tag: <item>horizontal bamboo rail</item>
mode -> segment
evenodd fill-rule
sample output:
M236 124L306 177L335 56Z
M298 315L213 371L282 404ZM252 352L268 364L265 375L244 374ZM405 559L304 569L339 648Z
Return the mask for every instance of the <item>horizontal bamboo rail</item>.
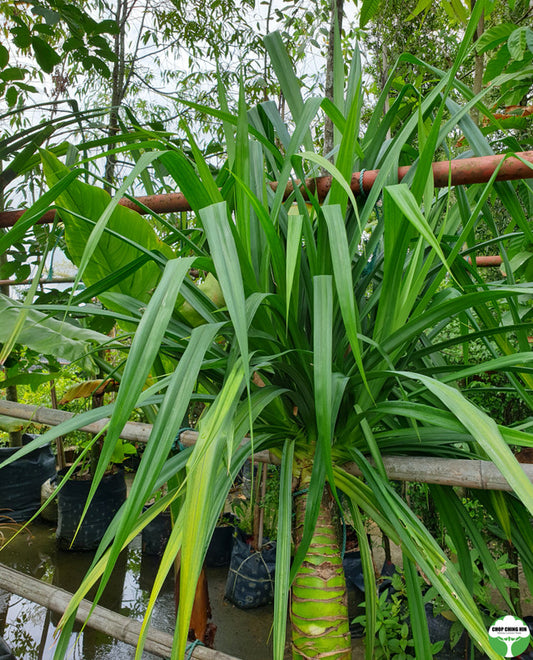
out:
M46 426L55 426L74 417L75 413L60 410L9 401L0 399L0 415L11 417ZM147 443L152 429L152 424L136 422L127 422L120 435L121 438L130 442ZM84 426L78 430L96 435L104 429L109 420L105 418ZM197 433L193 431L184 431L179 438L186 448L196 443ZM264 463L275 462L276 458L267 451L254 454L255 461Z
M384 456L383 461L387 475L391 480L404 481L412 481L487 490L512 491L511 487L496 466L490 461L428 457ZM0 414L39 423L48 426L54 426L73 417L74 413L0 400ZM127 422L120 437L131 442L147 443L152 426L148 424L136 422ZM278 464L280 460L268 450L254 453L254 462ZM196 442L197 433L193 431L185 431L181 433L180 439L184 446L191 446ZM79 429L94 434L100 432L108 420L104 419ZM348 463L343 466L351 475L362 476L360 469L353 463ZM533 483L533 464L520 464L529 480Z
M499 470L492 462L482 460L454 459L429 457L384 456L383 461L387 476L394 481L412 481L449 486L453 486L483 490L513 491ZM350 463L343 466L346 471L355 476L362 476L362 472L355 463ZM520 464L529 480L533 483L533 464Z
M39 284L63 284L74 283L75 279L71 277L66 278L62 277L55 277L51 278L42 278L39 280ZM29 285L34 281L32 279L16 280L6 279L2 279L0 282L0 286L8 286Z
M4 415L21 419L47 426L56 426L65 421L75 416L75 414L70 412L25 404L4 400L0 400L0 415ZM138 422L128 422L125 427L120 437L131 442L136 442L147 443L152 427L151 425ZM109 421L107 418L84 426L79 430L96 435L101 431Z
M65 590L24 574L16 570L0 564L0 588L18 596L25 598L59 614L63 614L73 595ZM77 611L76 620L82 623L86 622L88 626L133 646L137 645L142 623L97 605L91 613L92 603L83 599ZM150 627L147 633L145 647L146 651L164 658L171 657L173 638L171 634ZM201 646L196 646L189 657L199 660L238 660L233 656Z
M501 165L496 177L496 181L515 180L533 177L533 169L521 160L526 161L533 166L533 151L516 153L516 156L495 155L436 162L432 164L435 187L444 188L448 186L465 185L488 182L493 173ZM151 211L158 213L182 212L192 210L183 193L171 193L138 197L137 200ZM324 200L331 187L333 177L323 176L306 180L302 193L307 198L307 190L316 195L320 201ZM377 179L379 169L353 173L351 181L351 189L355 195L361 194L360 181L362 180L363 193L369 192ZM0 212L0 228L12 227L25 211L23 210ZM149 212L131 200L124 198L118 202L122 205L137 210L140 214ZM52 210L40 217L39 223L52 223L56 212ZM410 166L398 167L398 181L402 180L410 170ZM294 188L290 183L285 192L285 197L289 196ZM278 187L274 181L271 186L274 190Z

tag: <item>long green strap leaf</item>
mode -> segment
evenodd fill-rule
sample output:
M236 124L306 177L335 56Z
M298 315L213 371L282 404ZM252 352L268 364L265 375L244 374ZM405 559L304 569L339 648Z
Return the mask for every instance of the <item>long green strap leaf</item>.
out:
M284 159L283 166L277 178L277 186L274 200L271 206L271 213L273 220L277 223L285 192L288 183L290 179L293 168L292 158L300 157L299 153L303 139L318 111L321 101L320 97L311 97L305 102L297 124L293 133ZM313 155L312 152L305 152ZM329 160L324 162L329 164Z
M130 415L145 384L154 360L160 348L162 339L173 311L179 290L184 278L194 263L194 258L168 260L160 281L141 320L133 340L116 401L116 407L110 420L108 432L103 445L86 506L84 514L111 459L121 432Z
M366 618L365 641L365 656L366 660L373 660L376 635L377 604L377 588L372 553L368 539L367 530L358 506L350 500L350 509L352 514L352 518L358 541L361 559L365 589L365 608Z
M335 163L344 180L350 181L352 176L355 155L362 157L362 152L358 140L358 134L360 122L360 112L362 104L361 75L361 66L358 46L356 46L351 66L347 96L347 113L346 122L341 140L337 140L340 144L338 153ZM342 213L346 212L347 193L338 180L333 179L329 202L341 205ZM340 71L344 70L341 64Z
M294 294L296 300L298 296L298 279L295 280L295 275L299 262L302 245L302 237L303 217L300 215L295 215L289 214L288 221L285 279L286 281L286 319L288 323L290 312L291 297L293 294L293 286L295 287Z
M248 328L246 316L244 285L241 270L239 266L240 261L232 232L229 226L226 203L221 203L201 209L200 214L208 239L217 275L228 310L233 323L242 358L247 381L249 381L249 365Z
M300 155L303 160L308 160L315 163L325 170L328 171L347 196L355 211L357 214L357 204L349 182L347 182L340 170L329 161L320 155L307 151Z
M422 524L408 507L359 452L353 450L352 455L361 468L374 496L379 503L379 507L400 538L403 549L418 566L437 589L450 608L460 620L491 660L496 660L498 656L492 649L488 641L487 631L470 592L466 588L454 566Z
M0 365L3 365L17 342L27 323L28 316L31 311L31 304L36 294L45 264L50 244L53 239L53 231L49 237L36 271L32 278L31 284L25 295L24 301L24 305L20 307L18 317L10 335L4 342L0 351Z
M156 481L176 439L176 432L181 426L187 411L193 390L206 352L223 324L209 324L194 329L189 342L174 372L171 376L165 396L162 402L139 466L129 493L111 553L109 565L104 574L98 594L99 596L112 571L115 562L131 527L135 522L154 489Z
M349 250L349 244L340 206L323 206L323 213L328 229L331 256L337 294L347 335L355 360L364 383L368 387L362 357L360 341L358 336L361 332L361 325L358 312L358 308L355 302L354 288Z
M406 553L402 553L403 564L406 586L411 626L415 648L415 654L417 658L432 658L430 639L425 609L419 582L419 577L416 565Z
M333 408L332 337L333 315L333 302L332 279L330 275L322 275L313 277L313 363L314 385L314 405L316 413L316 426L318 433L318 453L325 465L328 476L332 476L331 467L331 448L334 429Z
M435 251L443 263L449 269L447 262L439 242L433 233L414 196L405 184L396 184L398 185L389 186L385 188L384 194L390 196L394 202L402 212L403 214L419 233Z
M281 462L280 487L278 513L278 528L275 571L276 577L276 586L274 594L273 653L274 660L283 660L285 651L287 614L290 585L291 534L292 528L292 475L294 455L294 441L285 441Z
M4 253L10 246L22 239L30 227L34 225L37 221L51 206L57 198L81 173L78 169L73 171L69 171L68 175L56 183L48 190L40 196L38 200L27 210L24 213L10 230L4 234L0 234L0 253Z
M280 33L277 31L265 36L264 40L265 46L269 54L271 62L282 90L284 96L287 100L293 119L297 125L300 121L304 104L300 90L300 82L296 76L291 62L289 58L281 37ZM307 131L304 140L305 147L310 150L314 147L310 131Z
M523 503L533 515L533 486L504 440L496 424L493 420L467 400L463 396L458 390L426 376L409 372L397 372L399 375L422 382L428 389L444 403L470 433L484 450L501 472Z
M215 474L221 466L221 456L226 444L227 434L232 431L232 417L243 388L243 365L238 361L229 375L218 397L199 427L199 435L192 455L187 467L187 492L182 512L187 524L183 530L183 540L181 550L180 589L180 599L177 624L178 637L175 641L172 658L177 660L184 657L188 635L190 618L198 579L202 566L210 531L207 521L211 513L210 508L216 483Z
M463 552L458 552L458 561L463 579L468 587L473 589L473 579L470 553L467 542L467 538L479 554L484 570L489 577L491 585L496 588L511 610L513 609L509 596L504 578L500 573L492 555L476 524L469 513L459 500L453 489L431 484L430 489L434 497L439 513L443 514L443 521L447 526L447 530L454 530L458 525L462 532L457 531L453 534L452 538L456 544L456 551L462 548Z

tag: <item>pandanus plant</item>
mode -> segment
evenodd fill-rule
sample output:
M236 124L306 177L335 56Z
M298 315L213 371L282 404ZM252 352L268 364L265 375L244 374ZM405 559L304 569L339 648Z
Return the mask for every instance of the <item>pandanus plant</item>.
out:
M361 123L362 75L356 50L343 98L303 100L279 35L269 35L266 43L293 117L291 127L284 124L274 103L268 101L248 111L241 94L238 116L231 115L222 95L222 110L205 110L223 121L228 157L216 180L189 132L192 159L173 148L148 150L114 200L71 176L58 161L43 153L45 171L66 228L66 240L91 296L100 295L125 328L136 326L115 404L84 414L45 435L43 441L98 416L110 415L96 482L111 457L124 424L136 406L157 406L153 428L127 501L109 529L90 570L62 620L68 633L78 601L100 579L100 594L122 549L161 508L171 505L175 522L148 605L144 632L165 575L179 562L180 596L172 658L184 658L195 591L210 537L230 488L242 465L256 453L268 449L280 462L278 546L275 579L273 657L283 658L289 606L293 658L347 658L351 656L345 584L334 516L342 498L358 536L366 587L366 658L373 658L377 599L375 578L364 516L371 518L402 552L416 657L432 657L418 572L431 583L483 652L495 659L485 623L473 597L472 543L481 555L487 575L513 610L504 582L489 551L453 489L435 485L431 493L458 555L453 562L392 486L382 463L385 454L489 458L502 470L514 493L481 496L503 532L518 547L528 584L533 587L533 537L530 525L510 526L509 517L526 521L533 511L533 488L508 445L532 446L533 434L500 426L470 402L457 383L473 374L501 370L516 393L530 404L531 379L527 327L518 302L533 291L529 283L514 283L510 267L505 280L488 284L463 256L473 249L475 227L485 222L507 265L506 236L499 236L489 202L499 196L508 210L511 236L532 238L520 196L527 186L498 183L435 191L429 164L447 151L447 138L462 136L475 155L490 153L490 145L469 117L469 110L482 102L454 79L480 11L477 7L452 71L433 71L438 81L426 95L406 85L383 113L394 73L366 126ZM121 220L117 200L139 170L155 160L162 163L192 206L193 227L185 233L171 230L163 244L140 242L135 223ZM334 120L337 142L333 163L314 152L311 131L320 107ZM192 400L205 402L195 446L176 453L172 448ZM353 171L381 169L370 194L355 198L349 186ZM319 167L332 174L332 187L324 201L301 183ZM204 273L217 288L217 303L190 279L191 268ZM480 364L467 364L468 345L483 341L492 359ZM151 512L141 514L143 504L164 481L170 487ZM462 346L465 364L447 363L444 349ZM414 164L402 185L395 181L398 164ZM338 61L335 89L343 89L342 62ZM133 296L125 290L128 275L140 289ZM55 657L65 653L68 635L61 636ZM352 476L348 463L356 463L365 478ZM101 247L113 252L113 264L105 261ZM161 377L144 390L150 372ZM512 325L505 325L503 310L511 312ZM147 276L147 263L157 275ZM413 56L403 57L423 67Z

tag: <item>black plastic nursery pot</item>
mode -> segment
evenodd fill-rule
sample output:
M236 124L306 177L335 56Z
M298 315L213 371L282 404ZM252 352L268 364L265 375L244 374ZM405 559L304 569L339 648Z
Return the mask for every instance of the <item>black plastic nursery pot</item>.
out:
M127 491L123 468L117 468L115 472L104 476L97 489L90 506L77 534L76 533L92 482L88 479L69 479L58 492L58 524L56 535L58 545L61 549L78 551L93 550L97 548L107 528L118 510L125 500ZM59 477L63 477L66 471L60 471Z
M0 660L16 660L16 658L11 651L11 650L1 636L0 639Z
M154 556L162 556L171 533L172 529L172 525L171 514L169 510L165 510L159 514L149 523L144 527L141 533L142 545L142 552L147 555ZM150 507L145 507L144 510L146 510Z
M357 589L363 593L365 589L361 558L359 549L345 552L343 559L343 568L348 588Z
M233 542L233 538L236 519L234 515L230 513L225 513L222 517L221 524L216 527L213 533L205 558L205 565L208 567L224 567L230 564Z
M272 603L274 596L274 580L276 553L276 543L265 541L261 551L254 551L247 541L247 536L237 527L234 534L230 565L226 583L225 598L241 609L251 609Z
M232 513L228 513L223 516L224 525L216 526L205 557L205 565L209 567L221 567L230 565L235 519ZM141 534L143 554L158 557L162 556L171 533L172 528L170 511L166 510L157 515L150 523L144 527ZM147 506L142 510L147 510Z
M0 522L24 522L30 519L38 510L41 504L41 488L42 484L56 475L55 458L49 445L35 450L0 470ZM0 463L12 457L21 447L1 447L0 452ZM23 444L27 444L38 436L27 434L23 434Z

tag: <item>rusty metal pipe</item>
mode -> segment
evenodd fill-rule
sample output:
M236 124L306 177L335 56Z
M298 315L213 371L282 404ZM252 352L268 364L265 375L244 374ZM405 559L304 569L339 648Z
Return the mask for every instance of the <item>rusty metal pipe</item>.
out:
M433 163L432 167L435 187L444 188L448 186L465 185L480 183L487 183L497 168L502 163L496 177L496 181L503 181L533 178L533 151L527 151L516 154L532 165L530 166L515 157L509 157L505 160L505 155L498 155L482 157L476 157L437 162ZM363 190L368 193L377 177L379 170L374 170L370 172L365 172L363 176ZM405 166L398 169L398 181L402 180L410 170L410 166ZM354 177L359 177L357 173L352 176L352 190L354 190ZM359 183L357 179L355 192L359 192Z
M514 156L497 155L436 162L432 164L435 188L444 188L448 186L464 185L487 182L501 163L501 166L496 177L497 181L517 180L527 178L533 178L533 151L519 152L515 155L531 164L532 168ZM368 193L374 185L380 170L366 170L361 177L361 172L356 172L352 175L351 184L351 190L356 195L361 194L360 181L362 177L363 192ZM323 177L306 180L306 186L309 190L317 195L320 201L324 200L331 187L332 177ZM398 169L398 178L399 182L405 177L412 166L403 166ZM286 191L286 196L294 189L290 184ZM272 188L276 190L276 183L271 183Z
M479 256L475 257L477 267L498 267L502 264L502 260L501 256L497 255L487 255L485 256ZM467 262L472 263L471 257L467 257Z
M500 181L533 178L533 169L515 156L496 155L437 162L432 164L435 187L443 187L487 182L500 164L502 164L495 180ZM157 195L142 196L135 199L152 211L158 213L182 212L192 210L182 192ZM320 201L324 200L331 187L332 179L329 175L307 180L302 188L303 195L307 198L307 190L317 195ZM23 210L0 212L0 228L12 227L25 211ZM379 174L379 170L369 170L362 173L363 192L369 192ZM351 181L351 188L355 195L360 194L360 172L354 172ZM119 203L124 206L134 209L143 214L148 212L129 199L122 198ZM55 211L49 211L39 219L38 223L52 223L55 215ZM516 154L533 166L533 150ZM398 168L398 181L402 180L410 170L410 165ZM294 189L290 183L285 192L286 198ZM276 182L270 184L274 191L277 187Z

